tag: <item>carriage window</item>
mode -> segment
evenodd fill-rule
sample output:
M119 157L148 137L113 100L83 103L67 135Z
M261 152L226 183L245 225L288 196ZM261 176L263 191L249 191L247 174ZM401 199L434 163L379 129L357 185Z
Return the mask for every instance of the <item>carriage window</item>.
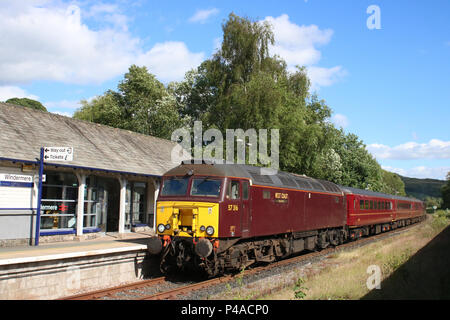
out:
M370 200L370 209L373 209L373 202L374 201Z
M270 191L266 190L263 190L263 199L270 199Z
M376 201L374 201L374 209L378 209L378 202Z
M248 200L249 198L249 185L248 181L243 181L242 185L243 189L243 198L244 200Z
M385 203L383 200L381 203L381 209L383 209L384 211L385 207Z
M364 200L360 200L360 208L361 210L364 209Z
M365 200L365 209L369 209L369 201L367 200Z
M233 180L229 182L228 189L228 198L231 199L238 199L240 198L239 187L239 181Z

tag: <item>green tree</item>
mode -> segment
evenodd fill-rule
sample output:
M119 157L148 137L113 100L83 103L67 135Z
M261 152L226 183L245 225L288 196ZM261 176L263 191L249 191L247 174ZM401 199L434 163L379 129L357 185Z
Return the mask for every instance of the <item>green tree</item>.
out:
M73 117L79 119L86 120L149 135L170 139L172 131L182 126L184 122L180 118L175 98L169 92L162 83L157 80L154 75L150 74L146 67L140 67L132 65L118 86L118 92L109 90L103 95L95 98L89 102L85 100L81 101L82 107L75 112Z
M341 185L381 192L386 192L386 187L383 181L383 173L381 167L371 154L367 150L365 145L356 135L351 133L347 134L341 129L332 128L329 137L330 148L323 150L321 154L317 159L314 169L314 176L320 178L334 182Z
M14 97L16 98L11 98L5 101L7 103L27 107L34 109L43 111L47 112L47 110L43 104L38 101L32 99L26 98L20 98Z
M405 185L401 178L396 174L385 170L382 170L382 175L384 184L385 184L383 192L385 192L390 194L402 196L406 196L405 187Z
M223 26L223 40L221 48L209 59L203 62L200 67L187 73L184 81L169 86L174 94L178 108L182 114L190 117L191 121L202 120L205 129L212 127L218 128L224 136L226 129L239 128L244 129L280 129L280 168L288 171L310 174L317 154L327 145L327 136L330 125L326 120L332 112L326 105L315 96L310 97L309 92L310 83L305 68L298 67L294 72L288 72L286 64L280 57L269 55L269 46L275 43L271 25L236 16L233 12Z
M440 198L431 197L427 196L424 201L425 201L425 207L428 208L433 208L435 205L438 209L439 208L442 206L442 199Z
M450 208L450 172L448 172L446 177L447 183L443 186L441 190L442 192L442 201L443 199L442 207L443 209Z

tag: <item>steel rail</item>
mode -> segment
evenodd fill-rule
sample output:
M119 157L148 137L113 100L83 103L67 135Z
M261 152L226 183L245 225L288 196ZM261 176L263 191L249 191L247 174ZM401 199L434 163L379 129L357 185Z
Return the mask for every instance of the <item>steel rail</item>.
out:
M141 288L166 282L165 277L159 277L151 279L119 286L112 287L104 289L79 294L65 297L59 300L95 300L104 297L112 295L119 292Z

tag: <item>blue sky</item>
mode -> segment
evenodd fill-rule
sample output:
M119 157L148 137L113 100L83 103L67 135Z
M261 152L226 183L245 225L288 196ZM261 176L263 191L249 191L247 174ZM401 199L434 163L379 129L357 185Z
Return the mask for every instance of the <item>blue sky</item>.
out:
M182 80L184 73L209 57L221 42L222 32L221 26L230 12L256 20L267 20L273 25L276 43L270 51L284 57L291 71L296 64L306 65L315 91L335 111L331 121L360 137L384 168L411 177L444 179L450 168L450 42L449 1L310 0L286 1L126 1L1 0L0 6L0 102L14 96L34 98L42 102L50 111L70 116L79 105L80 99L89 99L117 86L130 64L146 65L163 83ZM380 13L380 29L369 29L367 23L374 11L367 12L369 5L377 5Z

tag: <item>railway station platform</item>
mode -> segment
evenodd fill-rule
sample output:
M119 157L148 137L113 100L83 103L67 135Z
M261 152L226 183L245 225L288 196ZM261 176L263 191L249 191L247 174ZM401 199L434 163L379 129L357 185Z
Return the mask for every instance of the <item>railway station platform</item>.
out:
M86 291L95 290L140 280L147 276L151 267L151 263L147 256L147 240L155 235L151 232L144 232L140 233L109 234L90 240L43 244L36 246L0 248L0 299L7 300L44 299L56 299Z

